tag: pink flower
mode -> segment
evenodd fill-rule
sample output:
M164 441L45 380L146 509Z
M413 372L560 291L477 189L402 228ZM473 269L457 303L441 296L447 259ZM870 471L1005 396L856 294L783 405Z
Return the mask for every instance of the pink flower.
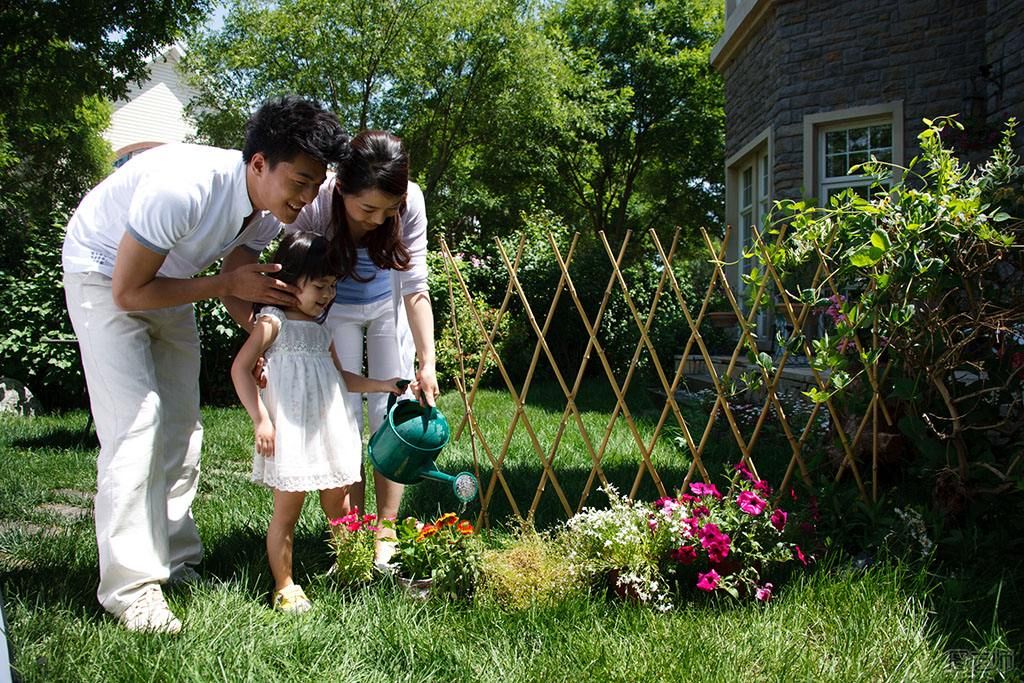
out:
M767 582L756 589L755 596L756 599L761 602L766 602L770 600L772 596L773 584L769 582Z
M688 565L692 564L696 559L696 549L692 546L682 546L671 552L671 557L673 559L681 564Z
M781 533L785 527L788 515L785 511L780 508L771 513L770 522L777 531Z
M721 532L715 524L708 524L700 530L699 534L702 547L708 551L708 556L711 561L715 563L719 563L727 557L729 553L731 540L729 536Z
M759 492L766 496L770 496L773 492L771 487L766 480L759 480L754 483L754 489Z
M808 563L806 557L798 545L795 545L793 551L794 557L804 566L806 567Z
M679 505L676 499L667 496L657 499L654 503L655 508L661 511L672 511Z
M707 484L700 482L695 482L690 484L690 488L693 493L699 497L702 497L706 495L710 495L721 500L722 495L714 484Z
M682 528L681 535L685 538L693 538L697 533L699 525L699 520L695 517L691 517L682 520Z
M698 573L697 588L703 591L710 592L716 588L720 579L719 575L713 568L706 573Z
M752 516L758 516L763 512L767 504L766 502L751 491L742 491L737 498L737 503L740 509Z
M742 460L734 466L734 470L740 473L743 477L745 479L749 481L754 481L754 475Z
M692 511L695 518L704 517L708 516L711 512L707 506L698 506Z

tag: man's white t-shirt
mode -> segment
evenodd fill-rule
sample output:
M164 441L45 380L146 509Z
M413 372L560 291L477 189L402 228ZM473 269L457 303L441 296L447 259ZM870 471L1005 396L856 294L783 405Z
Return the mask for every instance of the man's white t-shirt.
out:
M190 278L241 245L259 254L277 235L281 226L276 220L261 220L259 215L242 230L243 220L253 212L246 185L246 169L241 152L191 144L166 144L137 155L100 183L86 195L70 219L63 247L62 262L65 273L99 271L111 277L120 241L126 231L149 250L167 255L157 275L172 278Z

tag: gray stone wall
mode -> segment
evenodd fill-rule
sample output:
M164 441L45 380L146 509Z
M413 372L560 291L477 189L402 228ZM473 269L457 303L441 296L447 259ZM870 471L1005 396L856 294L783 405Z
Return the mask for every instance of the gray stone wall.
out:
M986 49L987 71L982 75L988 124L992 130L1001 130L1007 118L1014 115L1020 123L1014 142L1017 152L1024 155L1024 0L987 0L988 12L986 30Z
M971 102L982 67L992 62L996 49L1004 66L1003 101L1021 103L1022 79L1020 42L1023 0L864 0L855 3L832 0L776 0L754 32L723 71L726 84L726 157L730 156L770 124L774 128L774 198L799 197L803 184L803 119L809 114L903 100L905 160L916 154L916 135L923 129L922 118L962 112ZM997 41L999 47L987 46L987 40Z

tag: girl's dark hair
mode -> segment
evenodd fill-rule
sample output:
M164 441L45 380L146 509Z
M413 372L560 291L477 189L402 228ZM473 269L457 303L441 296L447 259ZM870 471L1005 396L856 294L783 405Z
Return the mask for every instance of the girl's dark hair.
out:
M333 235L331 249L340 278L349 277L360 282L368 281L355 272L357 246L349 232L342 195L356 195L368 190L376 190L399 198L407 193L409 160L408 154L400 138L386 131L367 130L351 139L349 152L339 164L332 202ZM406 208L404 202L397 216L388 218L385 223L368 233L360 246L366 247L369 257L379 269L409 270L411 257L408 249L402 240L402 217Z
M308 231L299 231L285 235L270 262L281 264L282 268L272 276L289 284L295 284L304 279L317 279L328 276L334 277L337 273L331 261L328 241L324 237Z

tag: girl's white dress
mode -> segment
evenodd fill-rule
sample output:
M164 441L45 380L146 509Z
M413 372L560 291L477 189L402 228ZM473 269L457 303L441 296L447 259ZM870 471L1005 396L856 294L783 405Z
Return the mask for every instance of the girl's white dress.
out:
M315 321L288 320L281 309L265 305L256 317L271 316L280 322L279 334L265 353L267 385L261 394L275 428L275 456L266 458L254 452L252 480L270 487L286 491L314 491L346 486L361 480L362 446L353 408L346 401L347 388L331 357L329 349L331 338L328 330Z

